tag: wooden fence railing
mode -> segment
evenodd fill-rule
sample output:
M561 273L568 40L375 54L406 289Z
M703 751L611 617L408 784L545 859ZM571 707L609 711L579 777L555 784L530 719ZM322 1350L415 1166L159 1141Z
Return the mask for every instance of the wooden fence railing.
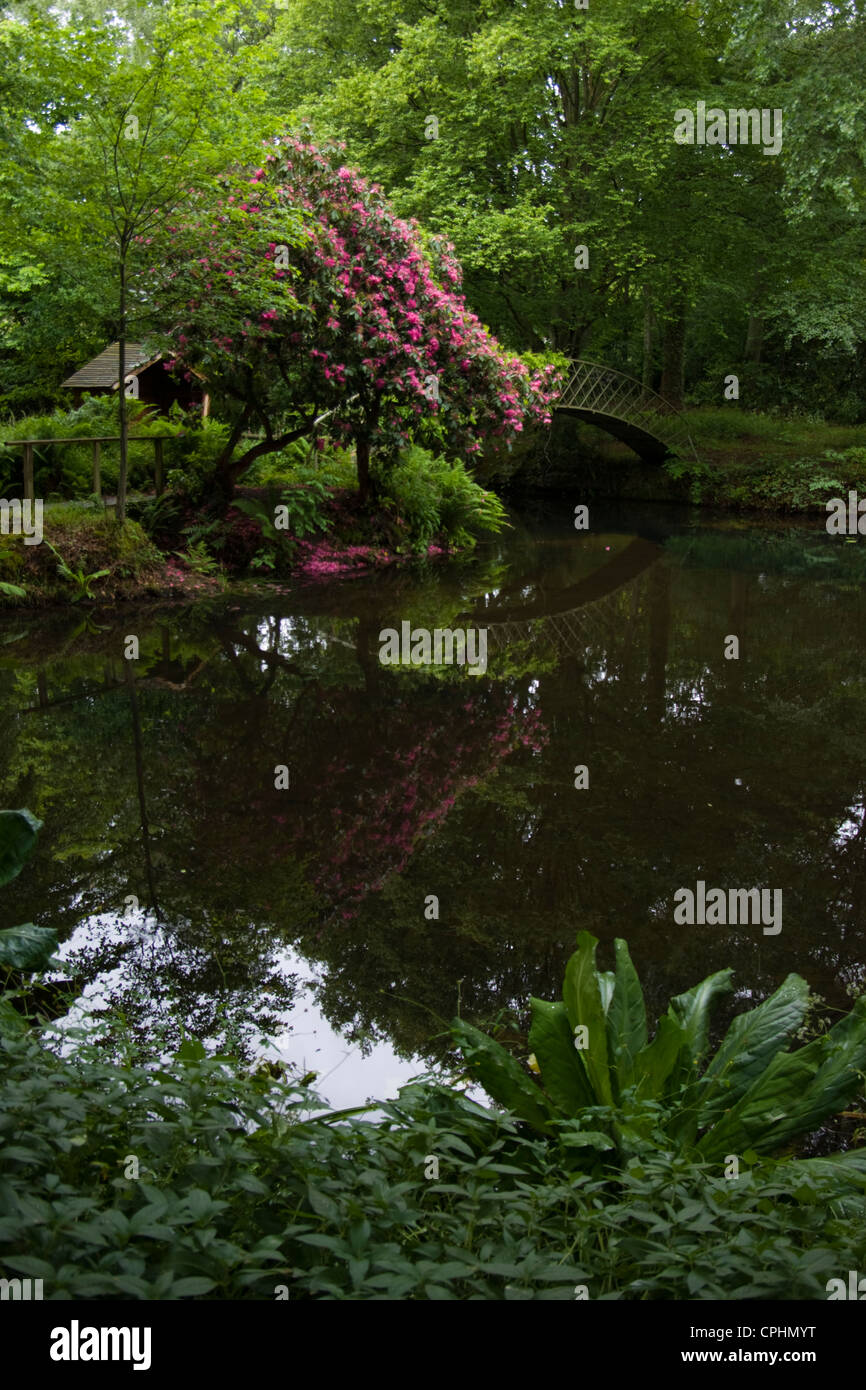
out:
M35 446L51 444L91 444L93 452L92 492L102 498L101 479L101 444L120 442L120 435L114 436L84 436L24 439L0 441L8 448L19 448L23 450L23 470L24 500L34 500L34 464L33 451ZM180 437L174 434L161 435L128 436L128 443L153 442L155 452L154 467L156 496L160 496L164 489L164 468L163 441ZM241 438L260 440L266 436L245 432Z
M101 478L101 447L103 443L112 443L121 441L119 436L88 436L60 437L41 439L7 440L2 442L9 448L19 448L23 450L23 479L25 500L34 500L34 461L33 452L35 446L53 444L91 444L93 452L92 492L102 497ZM169 435L128 436L129 443L153 442L154 448L154 469L156 493L161 496L164 488L164 472L163 441L179 436Z

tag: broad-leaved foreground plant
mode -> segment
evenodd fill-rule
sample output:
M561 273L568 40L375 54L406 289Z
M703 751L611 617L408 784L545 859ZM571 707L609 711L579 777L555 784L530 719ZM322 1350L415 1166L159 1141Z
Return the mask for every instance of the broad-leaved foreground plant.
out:
M596 965L597 938L582 931L566 968L562 1001L531 1000L532 1019L529 1040L540 1075L540 1086L500 1044L461 1018L451 1028L470 1070L494 1099L542 1134L566 1126L569 1145L589 1159L598 1151L618 1167L659 1147L721 1165L732 1154L742 1159L776 1154L838 1112L857 1091L866 1069L866 995L828 1033L793 1051L786 1049L804 1020L810 996L807 982L793 972L761 1005L734 1018L717 1051L709 1058L709 1021L712 1005L731 988L732 969L719 971L673 999L649 1042L644 995L625 940L615 940L615 970L599 971ZM831 1171L844 1169L862 1183L866 1173L866 1151L856 1149L822 1161Z
M54 929L27 923L0 929L0 984L5 976L9 981L12 972L30 972L40 970L51 963L52 954L58 944ZM27 809L0 811L0 888L17 877L33 850L43 822L35 818Z

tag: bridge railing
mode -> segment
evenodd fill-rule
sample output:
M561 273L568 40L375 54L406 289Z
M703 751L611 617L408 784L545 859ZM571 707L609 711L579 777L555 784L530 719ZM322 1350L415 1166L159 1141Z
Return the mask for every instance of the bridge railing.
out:
M656 392L624 373L586 359L575 359L571 373L555 406L564 409L573 408L609 416L640 428L661 442L672 452L688 452L696 457L687 422L681 412Z

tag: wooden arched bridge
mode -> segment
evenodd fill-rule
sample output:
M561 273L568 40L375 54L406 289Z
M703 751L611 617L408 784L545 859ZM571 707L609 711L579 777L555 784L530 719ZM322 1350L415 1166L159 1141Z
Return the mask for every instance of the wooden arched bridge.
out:
M682 413L661 396L626 374L585 359L574 359L571 364L571 371L552 409L573 415L599 427L624 442L647 461L661 463L668 453L697 458L686 420Z

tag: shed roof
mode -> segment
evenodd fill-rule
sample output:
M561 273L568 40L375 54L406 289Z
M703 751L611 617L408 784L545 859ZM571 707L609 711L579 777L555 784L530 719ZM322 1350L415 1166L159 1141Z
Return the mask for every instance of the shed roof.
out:
M118 362L119 342L114 342L96 357L86 364L63 382L61 387L76 388L101 387L115 389L118 381ZM128 342L125 346L125 369L124 378L137 374L146 367L159 360L161 354L148 354L140 343Z

